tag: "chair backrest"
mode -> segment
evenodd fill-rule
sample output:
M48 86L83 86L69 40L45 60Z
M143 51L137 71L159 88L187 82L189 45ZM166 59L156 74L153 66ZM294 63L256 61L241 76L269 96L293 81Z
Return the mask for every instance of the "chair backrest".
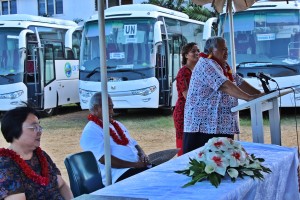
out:
M102 182L101 172L98 166L97 161L92 152L90 151L86 151L78 153L77 153L67 156L64 162L68 173L70 184L70 186L74 196L75 197L79 196L83 194L88 194L104 187L103 183Z

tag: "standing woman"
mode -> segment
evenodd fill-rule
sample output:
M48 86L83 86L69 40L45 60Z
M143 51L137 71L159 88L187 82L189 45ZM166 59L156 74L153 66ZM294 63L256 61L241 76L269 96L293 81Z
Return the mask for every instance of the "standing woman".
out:
M69 187L63 179L59 170L53 162L49 155L40 148L41 135L43 130L40 124L37 112L33 109L29 107L18 107L7 112L3 117L1 121L1 130L6 142L11 143L8 149L4 148L0 148L0 199L8 200L9 199L17 200L34 199L49 199L61 200L66 199L68 200L74 198Z
M182 63L183 67L179 70L176 79L176 83L178 95L178 98L173 114L174 123L176 131L176 147L180 149L178 153L178 156L182 155L182 140L183 136L184 118L184 108L186 100L187 94L188 89L192 72L195 66L199 59L199 49L196 43L192 42L193 43L189 43L182 47Z

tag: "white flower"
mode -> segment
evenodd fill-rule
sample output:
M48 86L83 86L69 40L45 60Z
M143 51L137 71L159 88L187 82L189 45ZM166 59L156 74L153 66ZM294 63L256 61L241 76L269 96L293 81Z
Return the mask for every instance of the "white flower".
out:
M228 168L227 171L228 175L232 178L237 178L239 173L236 169L232 168Z
M246 155L244 151L234 150L230 152L226 157L229 159L230 167L239 167L237 166L243 165L247 163Z
M227 159L221 154L212 152L208 152L210 153L207 153L207 160L204 162L208 165L210 165L214 167L216 172L224 176L226 172L226 169L229 165L229 163Z
M215 171L215 169L212 165L208 165L208 163L205 167L205 170L204 171L208 174L210 174Z

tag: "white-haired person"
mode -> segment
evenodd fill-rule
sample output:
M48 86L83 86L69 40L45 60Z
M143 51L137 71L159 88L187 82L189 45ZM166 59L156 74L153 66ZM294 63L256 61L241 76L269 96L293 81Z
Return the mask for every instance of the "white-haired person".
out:
M111 165L112 183L120 181L148 169L150 164L148 157L143 150L138 144L136 140L131 137L128 131L125 126L121 123L113 119L112 117L114 113L113 110L113 103L111 98L109 95L108 99L109 113L109 123L111 155ZM81 148L85 151L91 151L99 162L97 163L100 167L102 178L103 184L106 184L105 162L104 137L102 117L102 97L100 92L93 94L89 104L89 109L90 113L88 116L89 121L84 128L81 136L80 143Z
M220 37L211 37L205 42L204 52L200 53L200 58L195 67L192 74L185 106L184 121L183 152L186 153L202 146L211 138L216 137L228 137L233 139L235 134L239 134L238 117L238 112L231 112L231 108L238 105L238 99L242 99L248 101L259 97L264 94L249 84L239 76L233 72L227 62L228 54L228 49L224 38Z

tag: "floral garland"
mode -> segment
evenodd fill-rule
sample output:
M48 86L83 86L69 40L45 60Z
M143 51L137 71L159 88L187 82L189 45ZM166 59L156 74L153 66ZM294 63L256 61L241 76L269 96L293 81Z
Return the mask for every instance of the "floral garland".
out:
M117 132L117 134L110 126L109 131L110 129L110 135L117 144L126 146L129 142L129 140L128 139L119 125L115 120L112 120L110 123L113 125ZM103 124L102 120L101 120L97 117L91 114L88 115L88 120L91 121L92 121L98 125L102 128L103 128Z
M222 66L218 60L211 55L208 55L202 52L199 55L200 57L212 59L214 60L222 67L223 73L229 80L233 82L234 80L232 73L232 71L229 65L228 64L227 62L225 67Z
M240 143L233 140L229 138L223 137L214 137L209 140L203 147L199 148L198 153L194 158L190 158L189 165L187 169L175 171L176 173L183 174L192 178L193 179L182 187L187 187L195 184L204 180L208 180L217 188L220 184L222 179L228 176L232 182L236 181L238 177L243 178L244 176L248 176L254 179L255 178L262 180L264 179L263 172L267 173L271 173L270 169L262 165L262 162L264 162L264 158L256 158L253 154L249 155L245 150Z
M33 171L29 165L16 153L12 150L3 148L0 148L0 156L4 157L8 157L16 162L19 166L25 175L30 179L36 183L41 184L39 185L45 186L49 184L49 176L48 165L46 157L44 156L40 147L39 146L36 150L36 153L39 161L41 165L41 175L39 175Z

